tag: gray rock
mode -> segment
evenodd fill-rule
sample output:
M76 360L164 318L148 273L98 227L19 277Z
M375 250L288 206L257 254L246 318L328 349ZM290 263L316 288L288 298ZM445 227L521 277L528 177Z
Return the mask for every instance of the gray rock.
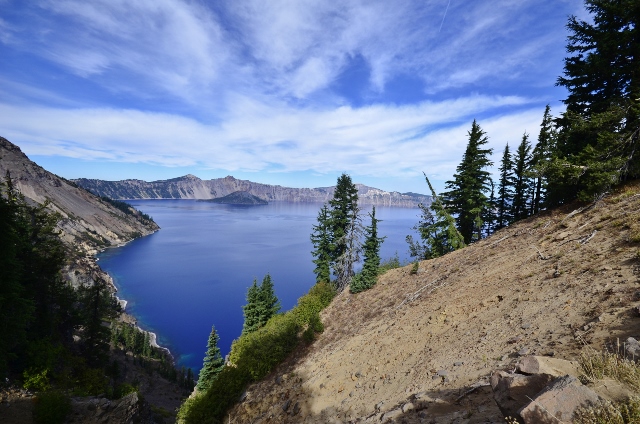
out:
M570 375L566 375L556 379L542 391L534 397L531 402L518 412L526 424L559 422L571 422L576 409L587 404L596 402L600 399L597 394L585 386L575 377Z
M282 408L285 412L289 409L291 402L291 401L292 400L288 399L283 403Z
M437 373L438 376L444 377L448 376L448 371L443 369L442 370L438 370Z
M464 365L464 362L460 361L456 362L455 361L453 365L456 366L460 366Z
M502 412L506 416L516 416L519 410L530 402L530 398L532 398L542 390L547 384L553 380L553 377L543 374L538 374L527 376L520 374L512 374L502 371L495 371L491 377L491 384L495 401Z

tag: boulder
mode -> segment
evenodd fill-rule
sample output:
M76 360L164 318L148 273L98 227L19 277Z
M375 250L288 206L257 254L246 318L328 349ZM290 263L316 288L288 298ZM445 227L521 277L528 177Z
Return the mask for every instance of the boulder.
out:
M574 375L579 375L579 364L574 361L569 361L556 358L537 356L525 356L527 357L521 358L517 366L517 372L528 375L539 374L545 374L555 378L569 374Z
M491 377L491 386L493 390L494 398L502 413L506 416L515 416L521 408L530 403L531 399L537 395L545 386L553 380L553 377L546 374L532 375L513 374L503 371L495 371Z
M582 384L576 377L569 375L565 375L556 379L533 398L531 402L520 410L519 414L526 424L532 424L566 422L571 422L576 409L587 404L598 402L599 398L597 394Z

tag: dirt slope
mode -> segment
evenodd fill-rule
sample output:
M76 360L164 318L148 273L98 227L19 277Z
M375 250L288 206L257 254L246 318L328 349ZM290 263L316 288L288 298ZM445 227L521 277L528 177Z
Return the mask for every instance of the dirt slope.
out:
M282 423L379 422L390 417L395 422L504 422L488 386L463 395L472 385L486 382L491 370L512 368L519 355L539 354L574 360L587 345L600 350L608 342L640 334L640 319L632 312L640 297L640 184L634 183L592 206L574 205L542 214L511 226L467 248L434 260L421 262L418 274L410 275L411 266L386 272L372 290L356 295L341 293L323 315L326 330L313 345L300 351L263 381L250 387L244 400L229 412L229 423Z

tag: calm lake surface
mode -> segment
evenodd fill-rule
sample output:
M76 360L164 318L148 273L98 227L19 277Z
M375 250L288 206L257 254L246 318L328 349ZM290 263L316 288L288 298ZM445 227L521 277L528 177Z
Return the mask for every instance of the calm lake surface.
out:
M162 229L154 234L138 239L122 247L109 249L98 255L100 266L112 276L118 289L118 296L128 301L126 310L137 318L141 327L157 334L159 344L170 349L178 363L198 371L201 367L211 326L215 325L220 338L219 346L224 356L228 353L232 340L240 335L243 322L242 306L246 303L246 291L255 278L260 282L266 273L270 273L283 308L288 311L315 282L309 237L322 204L276 202L261 206L233 206L186 200L134 200L129 203L153 217ZM383 220L379 225L379 234L387 237L381 248L381 256L384 260L397 254L404 261L409 259L405 240L406 234L413 234L412 226L418 221L419 209L393 208L376 208L376 217ZM371 223L365 218L365 226Z

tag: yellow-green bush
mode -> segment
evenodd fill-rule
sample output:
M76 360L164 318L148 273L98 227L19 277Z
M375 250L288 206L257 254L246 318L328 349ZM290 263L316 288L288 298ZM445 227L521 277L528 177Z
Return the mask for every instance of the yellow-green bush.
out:
M227 409L236 402L249 383L260 379L267 375L273 368L284 360L298 344L300 333L304 330L304 339L308 341L312 340L316 332L322 332L323 328L319 315L320 311L329 305L336 293L329 283L316 283L308 293L300 298L296 306L290 311L272 317L265 326L253 332L244 334L233 342L229 358L232 365L226 366L213 382L207 391L187 400L180 408L178 415L179 422L187 424L196 423L221 423Z

